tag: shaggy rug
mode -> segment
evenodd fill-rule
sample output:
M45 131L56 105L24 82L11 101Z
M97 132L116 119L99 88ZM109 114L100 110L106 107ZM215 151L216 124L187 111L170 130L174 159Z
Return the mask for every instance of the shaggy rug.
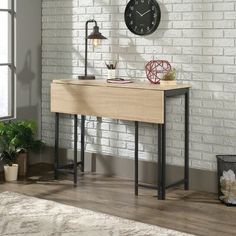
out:
M190 235L179 232L163 228L116 217L79 208L69 206L50 201L27 196L11 192L4 192L0 194L0 235L14 235L21 236L19 235L42 236L59 236L63 235L68 236L135 236L184 236Z

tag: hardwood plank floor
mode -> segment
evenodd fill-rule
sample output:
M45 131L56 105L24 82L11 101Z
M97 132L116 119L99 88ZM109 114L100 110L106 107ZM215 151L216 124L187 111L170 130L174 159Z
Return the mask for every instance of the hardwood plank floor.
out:
M60 180L57 181L53 180L53 173L47 165L39 165L32 167L28 178L14 183L8 183L0 182L0 192L7 191L12 191L40 198L88 209L142 222L176 230L191 233L198 235L217 236L221 236L236 235L236 229L235 223L236 213L236 208L232 207L227 207L219 202L216 195L208 193L192 191L186 191L176 188L167 191L167 200L163 201L157 200L155 196L157 192L153 190L140 188L139 197L134 196L134 183L130 180L113 177L106 177L99 175L89 173L79 177L80 179L77 187L73 186L71 176L62 175Z

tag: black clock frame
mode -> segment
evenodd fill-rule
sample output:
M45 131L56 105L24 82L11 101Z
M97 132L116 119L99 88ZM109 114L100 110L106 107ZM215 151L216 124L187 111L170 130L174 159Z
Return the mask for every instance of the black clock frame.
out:
M124 15L125 23L128 29L133 33L137 35L143 36L144 35L149 35L153 33L158 27L160 23L161 17L161 12L160 7L157 1L155 0L150 0L155 7L157 11L157 18L154 25L151 29L150 31L142 33L140 32L135 31L131 25L128 22L128 15L129 8L134 5L136 0L130 0L127 5L125 9L125 11ZM145 0L143 1L147 1L149 0ZM138 4L142 4L144 3L140 3Z

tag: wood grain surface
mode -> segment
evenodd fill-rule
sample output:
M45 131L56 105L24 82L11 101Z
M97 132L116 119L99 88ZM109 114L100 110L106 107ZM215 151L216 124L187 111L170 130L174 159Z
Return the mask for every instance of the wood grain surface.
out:
M155 123L164 123L164 106L163 108L164 91L134 88L126 87L128 88L118 87L94 86L66 83L51 83L51 112L56 112L70 114L76 114L89 115L101 117L107 117L117 119Z
M181 83L173 84L151 84L150 82L146 81L134 81L133 83L121 84L111 83L107 83L106 80L79 80L63 79L61 80L53 80L53 83L66 84L82 85L91 86L113 87L127 88L134 89L142 89L154 90L163 91L177 89L185 88L189 88L192 86L189 84L184 84L180 82Z

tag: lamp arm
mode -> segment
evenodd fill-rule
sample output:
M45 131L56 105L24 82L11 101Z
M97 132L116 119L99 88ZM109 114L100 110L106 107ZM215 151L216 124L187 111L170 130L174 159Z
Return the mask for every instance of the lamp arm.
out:
M85 29L85 76L87 76L87 62L88 46L88 38L87 40L88 34L88 24L91 23L95 23L95 26L97 26L97 21L96 21L92 19L87 21L86 20Z

